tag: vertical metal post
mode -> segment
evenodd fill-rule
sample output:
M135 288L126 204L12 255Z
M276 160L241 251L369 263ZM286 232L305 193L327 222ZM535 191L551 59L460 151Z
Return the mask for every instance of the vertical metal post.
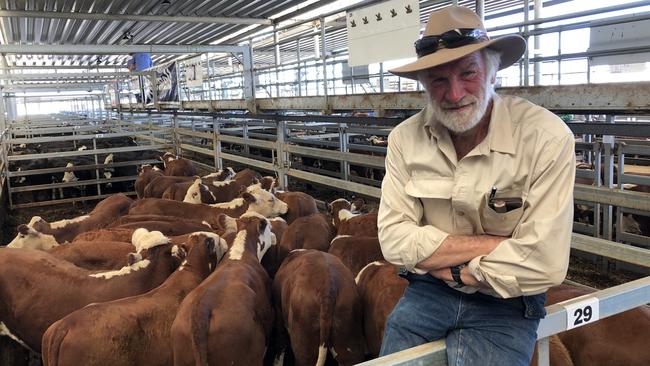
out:
M252 40L248 45L248 47L243 47L243 66L244 70L243 74L244 84L244 99L246 100L249 111L254 114L257 112L257 108L255 98L255 85L253 65L252 52Z
M242 138L244 139L244 143L243 150L246 155L250 154L250 150L248 142L249 138L248 123L248 121L244 121L242 125Z
M383 66L384 66L383 62L380 62L379 65L380 69L379 72L379 78L380 94L383 94L384 92L384 73Z
M602 144L598 141L593 142L594 157L593 161L594 165L594 179L596 187L602 186L602 163L601 165L602 157ZM601 218L600 214L601 210L601 204L597 202L594 206L594 237L601 237Z
M559 56L562 54L561 47L562 49L562 31L558 32L558 56ZM559 57L558 58L558 81L558 85L561 85L561 63L562 61L560 57Z
M340 152L349 152L348 145L349 141L349 137L347 129L348 125L345 123L341 123L339 126L339 132ZM345 160L340 162L341 179L348 181L349 179L350 171L349 162Z
M275 81L276 97L280 98L279 74L279 70L281 62L280 47L278 42L277 23L274 27L273 38L275 46L274 47L275 69Z
M214 161L214 165L217 170L223 169L223 161L221 155L221 142L219 138L219 125L217 117L213 115L213 139Z
M522 78L524 86L529 86L529 66L530 50L528 46L524 54L523 67L523 73ZM524 0L524 22L528 22L530 18L529 15L529 6L530 8L529 0ZM527 24L524 28L524 32L526 41L528 42L529 38L528 34L529 30L529 26Z
M538 361L537 365L540 366L549 366L550 364L549 341L549 337L546 337L541 339L537 341L538 359Z
M614 142L614 136L608 135L604 135L602 139L605 155L603 160L604 182L605 187L609 188L613 188L614 160L613 152ZM613 227L612 212L613 209L611 205L603 205L603 234L605 239L612 240ZM613 123L615 118L613 115L607 115L606 119L606 123Z
M624 142L616 142L616 152L618 157L617 166L618 166L617 173L617 185L619 190L622 191L624 190L623 186L622 177L624 173L624 165L625 155L623 151L623 148L625 144ZM616 232L616 241L620 243L622 239L620 237L623 230L623 210L621 207L617 207L616 221L616 225L617 229Z
M296 41L297 55L297 74L298 92L298 96L302 96L302 85L301 64L301 48L300 50L301 44L300 39L299 37Z
M534 86L540 85L541 67L541 62L535 62L534 73ZM534 20L541 18L541 14L543 3L542 5L542 0L534 0ZM534 50L539 51L541 46L541 40L539 34L534 37ZM541 56L541 53L534 55L534 57ZM535 24L535 29L539 28Z
M321 43L321 58L323 65L323 81L324 95L326 98L326 105L327 103L328 90L327 73L327 59L326 42L325 19L326 18L322 17L320 19Z
M181 151L180 140L178 132L178 124L177 113L178 112L174 111L172 117L172 136L175 154L180 156L181 155Z
M276 142L276 160L274 163L274 167L277 177L277 181L278 187L282 190L288 190L288 177L287 173L290 167L289 155L286 151L286 142L288 138L286 121L282 120L277 121Z
M97 180L101 179L99 173L99 169L97 166L95 169L95 177ZM96 151L94 154L94 160L96 167L99 163ZM97 194L101 196L101 187L100 183L97 183ZM97 150L96 138L93 138L92 143L93 141L93 150Z

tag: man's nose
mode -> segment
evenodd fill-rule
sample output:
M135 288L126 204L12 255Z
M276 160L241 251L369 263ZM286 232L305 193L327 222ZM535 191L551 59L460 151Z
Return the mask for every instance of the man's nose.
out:
M462 82L455 78L450 78L448 90L446 94L446 98L448 102L455 103L459 102L466 94L466 92Z

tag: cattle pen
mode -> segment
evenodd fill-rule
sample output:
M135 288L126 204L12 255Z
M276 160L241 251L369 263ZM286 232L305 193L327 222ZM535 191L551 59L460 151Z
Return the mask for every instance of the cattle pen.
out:
M523 98L560 116L574 135L576 164L569 278L565 284L575 289L571 296L546 304L546 315L538 328L534 365L565 365L557 360L559 342L574 365L650 365L650 354L625 334L624 326L650 337L650 81L647 77L650 31L650 6L643 1L596 5L587 9L581 0L433 1L366 0L353 2L280 0L248 3L242 0L182 2L147 0L139 7L116 0L55 4L40 0L31 5L10 1L0 12L0 93L0 218L2 246L41 234L39 224L55 230L95 217L111 217L78 233L92 243L93 232L118 227L107 242L121 242L125 232L138 253L128 258L128 266L137 266L138 260L187 259L192 246L175 238L197 231L209 233L198 238L221 259L226 257L227 228L243 226L259 238L258 261L272 279L283 261L270 245L270 235L258 221L274 224L253 214L233 223L216 214L208 220L196 219L207 202L220 210L232 199L271 200L265 212L281 213L282 194L300 192L313 197L318 212L334 223L333 231L341 236L339 212L332 208L338 200L348 202L351 216L376 215L382 194L389 135L394 128L429 104L422 83L388 73L399 57L384 55L355 64L354 58L371 50L359 44L351 19L363 25L361 14L374 15L410 5L419 12L415 26L418 35L431 12L453 5L469 6L483 17L491 34L519 34L528 40L529 48L522 59L497 74L496 94ZM73 321L37 330L16 326L9 315L0 314L0 365L38 365L53 361L40 337L50 340ZM366 325L361 325L365 353L354 365L448 365L445 339L382 357L375 352ZM184 187L179 200L204 206L165 218L170 208L145 209L143 201L170 198L170 187ZM148 247L136 243L134 232L143 213L156 217L147 230L161 230L171 239ZM247 171L256 176L225 200L203 201L202 194L215 198L215 190L200 191L206 181L219 188ZM158 195L137 191L148 168L173 178ZM350 272L363 301L363 272L383 255ZM167 174L173 163L187 162L191 169L187 174ZM102 204L123 198L123 207L107 213ZM600 342L612 342L609 359L595 350ZM83 312L83 305L60 314L52 322ZM128 69L140 59L144 54L153 67ZM161 282L124 296L153 293ZM326 364L343 364L331 347ZM374 42L398 42L395 38L380 32ZM622 37L621 45L605 42L604 34ZM160 364L183 364L177 356ZM155 248L175 244L163 255ZM124 355L133 351L133 345L124 345ZM64 243L52 233L55 247ZM364 302L366 312L377 303ZM121 301L122 295L100 301ZM290 221L281 233L292 232ZM14 249L1 249L0 258ZM198 188L191 202L191 187ZM0 313L7 306L0 298ZM176 324L173 331L187 331ZM186 9L196 7L194 16Z

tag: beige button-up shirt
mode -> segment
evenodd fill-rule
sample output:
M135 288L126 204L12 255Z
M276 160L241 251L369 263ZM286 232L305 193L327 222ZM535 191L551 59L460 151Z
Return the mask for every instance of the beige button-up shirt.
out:
M486 234L510 237L488 255L476 257L467 264L471 272L479 281L489 284L491 289L479 289L467 286L459 290L466 292L480 292L504 298L542 293L564 279L568 266L573 216L573 190L575 170L574 136L565 124L554 114L521 98L495 95L490 124L486 138L458 162L452 141L446 128L432 120L430 110L426 108L397 126L390 134L378 221L379 237L383 253L387 260L412 272L423 273L416 265L432 255L449 234L477 235ZM496 198L522 199L522 206L500 214L487 205L492 187L496 187Z

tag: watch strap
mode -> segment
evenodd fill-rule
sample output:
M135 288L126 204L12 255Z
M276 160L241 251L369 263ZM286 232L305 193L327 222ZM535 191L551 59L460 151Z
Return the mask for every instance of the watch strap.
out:
M458 288L466 286L462 280L461 275L461 269L466 266L463 264L464 265L459 265L450 267L451 274L453 279L456 283L457 285L454 287Z

